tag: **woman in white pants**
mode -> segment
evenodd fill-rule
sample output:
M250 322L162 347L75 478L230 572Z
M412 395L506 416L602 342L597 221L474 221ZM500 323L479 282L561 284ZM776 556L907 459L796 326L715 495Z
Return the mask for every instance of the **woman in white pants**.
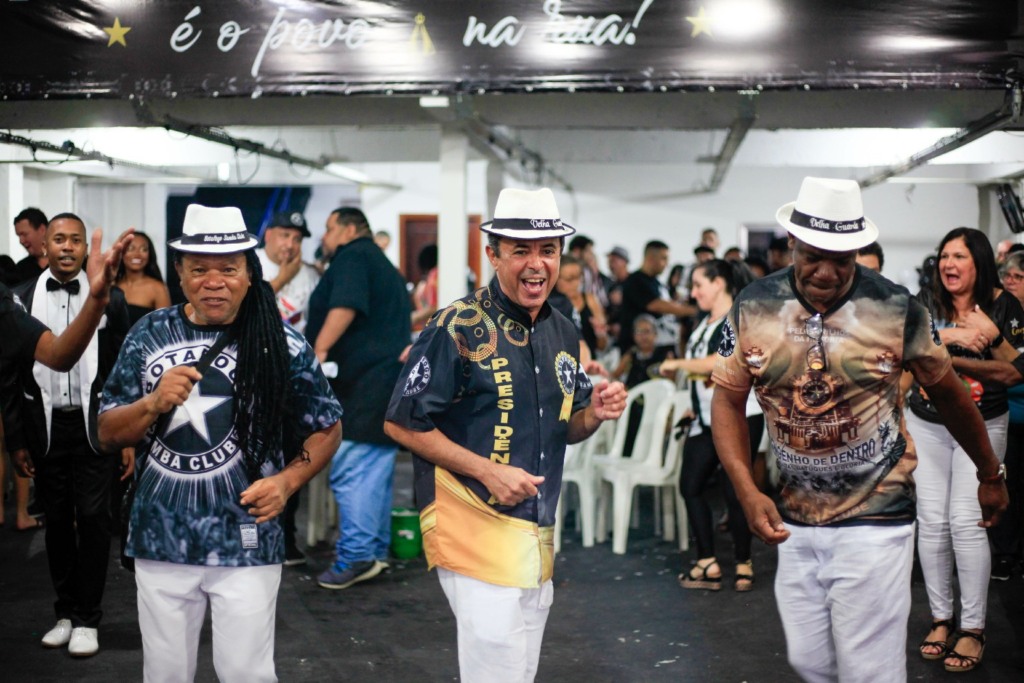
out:
M986 606L991 559L986 531L977 524L982 518L977 496L977 469L941 421L925 390L915 384L911 391L907 424L920 460L914 476L917 486L918 550L930 604L933 625L919 647L922 658L943 661L947 671L969 671L979 664L984 650ZM1013 360L1023 340L1019 323L1024 317L1020 301L1000 288L993 251L985 234L972 228L955 228L939 244L937 270L930 287L923 288L919 296L930 311L942 343L948 346L951 356L977 360ZM1005 451L1008 417L1008 406L1005 385L959 373L984 418L994 452L1002 461ZM955 622L952 578L955 561L959 581L961 609L959 631Z

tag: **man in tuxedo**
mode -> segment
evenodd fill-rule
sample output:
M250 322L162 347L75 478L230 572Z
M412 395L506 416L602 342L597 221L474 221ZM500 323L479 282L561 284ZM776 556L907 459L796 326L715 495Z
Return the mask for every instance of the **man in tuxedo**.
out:
M108 567L111 530L109 499L114 469L120 460L114 454L100 452L96 429L98 397L129 326L124 293L114 287L106 304L105 315L77 363L66 372L54 371L39 363L21 365L19 383L23 398L14 433L8 439L16 465L24 476L34 477L47 518L46 544L50 574L57 596L55 604L57 623L41 640L44 647L56 648L68 645L71 656L88 657L98 652L98 626L102 613L100 607ZM58 334L64 331L79 312L89 296L89 281L82 269L86 254L86 231L82 220L67 212L51 219L46 236L48 270L14 290L30 314ZM123 453L126 476L132 471L130 450Z

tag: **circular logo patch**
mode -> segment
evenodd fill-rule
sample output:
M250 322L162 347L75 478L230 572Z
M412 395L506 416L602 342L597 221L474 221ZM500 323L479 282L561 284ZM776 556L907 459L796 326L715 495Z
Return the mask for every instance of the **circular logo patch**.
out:
M403 390L403 396L410 397L422 392L429 385L431 374L431 367L427 358L423 356L413 367L410 371Z

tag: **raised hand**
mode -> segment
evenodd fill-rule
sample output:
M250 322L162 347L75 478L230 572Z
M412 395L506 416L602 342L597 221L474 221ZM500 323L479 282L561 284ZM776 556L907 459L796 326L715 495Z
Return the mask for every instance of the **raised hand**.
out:
M122 233L110 248L106 252L102 252L102 229L98 228L92 234L86 270L90 285L90 295L96 298L105 300L108 296L111 287L115 281L116 275L123 253L132 240L134 228L130 228Z

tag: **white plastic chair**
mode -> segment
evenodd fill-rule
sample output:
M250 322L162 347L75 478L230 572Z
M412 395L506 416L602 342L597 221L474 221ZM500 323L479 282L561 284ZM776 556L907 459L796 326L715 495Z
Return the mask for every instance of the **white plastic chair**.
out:
M654 417L648 431L648 452L646 457L611 460L601 468L601 477L611 486L613 541L613 553L625 554L635 489L639 486L655 486L663 491L661 511L665 539L671 541L678 529L680 549L685 550L688 546L687 518L679 486L679 476L686 433L674 427L680 418L691 406L689 393L675 392L671 399L654 405Z
M650 440L658 407L670 400L676 390L673 382L666 379L652 379L639 384L628 391L626 405L621 417L615 421L614 436L609 449L596 452L591 456L598 490L598 512L595 527L595 541L605 542L607 529L605 511L607 506L603 490L600 483L601 471L608 464L619 461L633 461L638 462L646 458L650 451ZM644 409L630 458L623 458L623 452L628 431L629 415L635 402L642 398Z
M329 465L311 479L306 486L304 494L307 498L308 510L306 540L307 546L312 547L323 541L327 540L329 534L337 524L337 516L336 505L329 481Z
M568 446L566 450L562 479L561 491L556 511L554 538L555 552L560 552L565 510L569 491L569 484L575 484L579 503L576 519L581 535L583 547L592 547L594 543L594 527L597 502L597 490L598 482L591 458L596 450L608 450L614 433L614 422L606 421L601 424L596 432L583 442Z

